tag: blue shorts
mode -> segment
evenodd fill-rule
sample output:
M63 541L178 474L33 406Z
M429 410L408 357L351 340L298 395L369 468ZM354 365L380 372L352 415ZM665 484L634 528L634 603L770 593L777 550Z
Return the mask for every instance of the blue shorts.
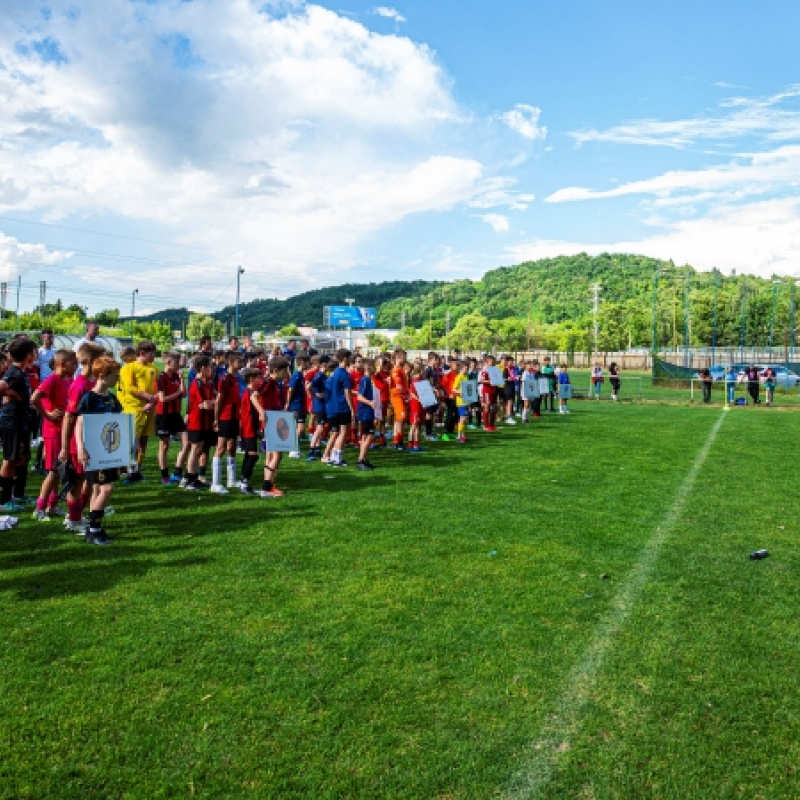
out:
M469 406L459 406L458 409L458 413L460 418L463 418L468 417L469 413Z

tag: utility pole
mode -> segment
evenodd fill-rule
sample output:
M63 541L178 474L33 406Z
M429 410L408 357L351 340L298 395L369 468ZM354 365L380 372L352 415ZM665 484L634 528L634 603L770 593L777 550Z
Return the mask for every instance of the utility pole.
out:
M592 290L594 294L593 305L593 324L594 346L594 352L598 353L598 329L597 316L599 308L599 293L602 288L599 283L594 283L592 286Z
M449 345L450 317L450 310L446 310L445 319L446 328L445 333L445 346L448 358L450 354Z
M40 281L40 295L39 306L40 314L44 320L45 315L46 295L46 281Z
M16 297L16 322L17 328L19 325L18 321L19 319L20 293L21 291L21 276L22 275L18 276L18 281Z
M401 312L401 332L403 331L406 325L406 311L404 310L402 311Z
M235 311L234 330L233 335L238 337L239 333L239 316L240 294L240 277L245 271L241 266L237 266L236 283L236 296Z
M792 279L791 286L791 353L790 360L793 360L794 356L795 342L795 293L796 281Z
M7 303L8 283L2 282L0 285L0 319L4 319Z

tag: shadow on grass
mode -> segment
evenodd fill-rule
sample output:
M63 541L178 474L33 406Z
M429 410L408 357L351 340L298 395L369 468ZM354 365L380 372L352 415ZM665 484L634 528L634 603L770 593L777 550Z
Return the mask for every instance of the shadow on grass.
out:
M102 563L95 563L89 566L78 567L73 563L67 563L61 568L54 568L31 575L21 575L0 580L0 592L9 591L16 592L16 599L22 601L39 601L107 591L115 586L120 580L143 577L153 569L182 568L208 564L212 559L205 557L190 557L164 562L153 559L120 559L114 556L121 550L113 546L103 549L103 555L108 555Z

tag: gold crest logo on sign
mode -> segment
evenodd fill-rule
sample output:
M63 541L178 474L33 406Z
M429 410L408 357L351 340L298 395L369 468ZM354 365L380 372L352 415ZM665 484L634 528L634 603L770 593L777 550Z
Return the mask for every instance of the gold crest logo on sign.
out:
M102 428L101 439L103 446L109 454L114 453L119 447L121 443L121 436L119 424L116 422L109 422Z

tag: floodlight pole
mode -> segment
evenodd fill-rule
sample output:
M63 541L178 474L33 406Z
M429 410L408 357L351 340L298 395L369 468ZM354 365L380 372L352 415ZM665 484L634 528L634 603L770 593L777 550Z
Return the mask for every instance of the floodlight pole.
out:
M133 342L134 330L135 304L135 300L139 290L137 288L132 291L131 321L130 324L130 333L131 339Z
M685 359L685 366L691 367L691 359L689 351L690 339L690 287L691 273L687 271L685 280L684 315L684 337Z
M240 277L245 271L241 266L237 266L236 281L236 292L235 315L234 330L233 335L238 338L240 319L239 315L240 297Z
M791 286L791 355L790 359L794 359L795 339L795 291L796 281L792 279Z
M774 361L774 355L773 351L774 347L774 330L777 307L777 286L779 281L773 278L772 282L773 290L773 294L772 313L770 323L770 362Z
M741 359L744 360L744 352L746 328L746 317L745 315L748 289L747 276L745 276L741 304L740 342L741 355Z
M348 320L349 345L348 348L352 353L353 347L353 337L352 320ZM353 298L345 298L345 302L351 307L352 307L355 301Z
M656 263L654 270L653 290L652 309L652 351L651 356L654 368L655 362L657 347L657 305L659 278L659 265Z

